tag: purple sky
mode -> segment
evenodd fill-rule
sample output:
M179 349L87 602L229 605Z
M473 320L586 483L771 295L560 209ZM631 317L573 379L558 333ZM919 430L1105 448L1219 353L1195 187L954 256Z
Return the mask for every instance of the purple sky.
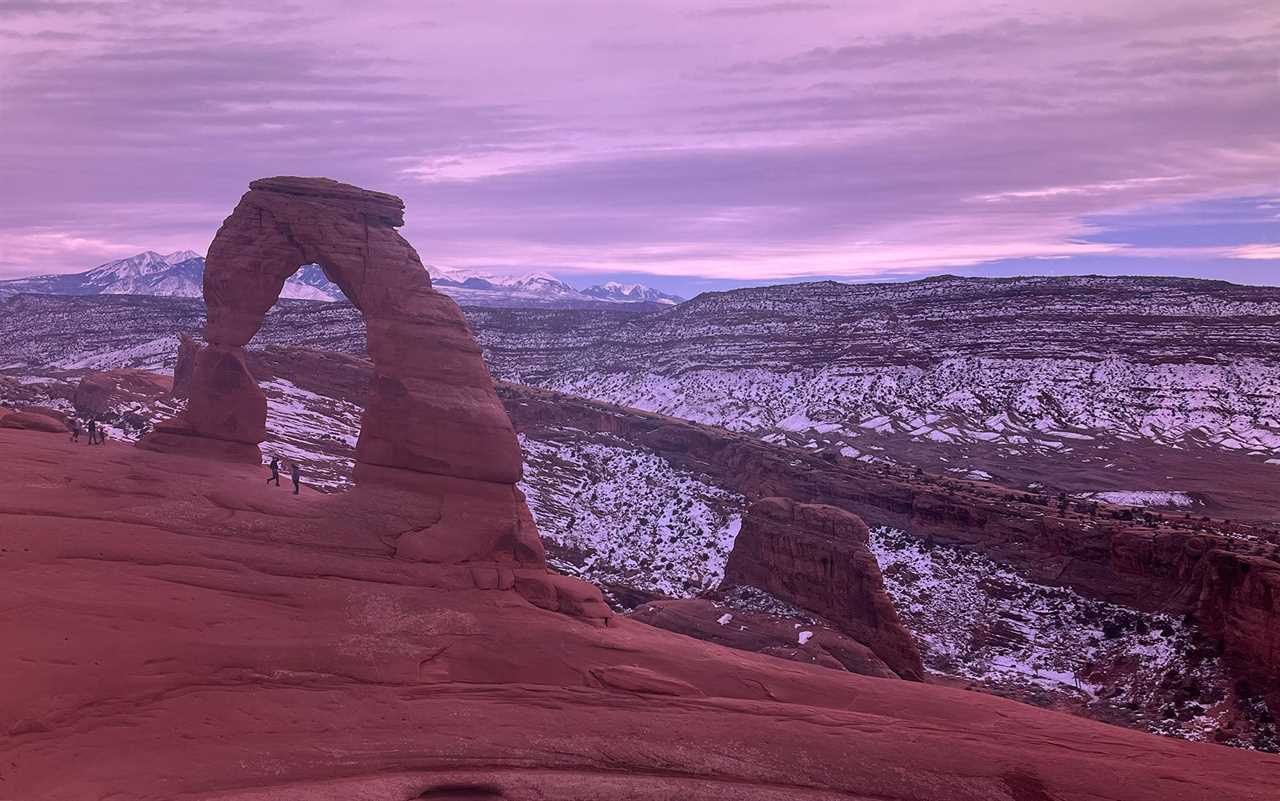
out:
M896 278L943 272L990 274L1081 272L1168 273L1280 284L1280 4L1274 0L1054 0L1043 2L782 2L483 0L402 3L35 0L0 0L0 277L77 270L142 250L203 249L250 179L273 174L323 175L399 194L408 204L406 233L427 262L516 272L544 268L576 282L631 275L676 290L801 277Z

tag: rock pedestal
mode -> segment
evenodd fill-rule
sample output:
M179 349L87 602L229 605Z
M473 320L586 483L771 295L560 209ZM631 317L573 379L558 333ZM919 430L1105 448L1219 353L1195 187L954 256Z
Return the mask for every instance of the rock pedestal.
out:
M868 545L869 530L860 518L847 511L828 505L797 503L785 498L764 498L750 506L727 563L722 587L753 586L823 617L865 645L901 678L921 680L924 672L920 654L884 589L882 575Z

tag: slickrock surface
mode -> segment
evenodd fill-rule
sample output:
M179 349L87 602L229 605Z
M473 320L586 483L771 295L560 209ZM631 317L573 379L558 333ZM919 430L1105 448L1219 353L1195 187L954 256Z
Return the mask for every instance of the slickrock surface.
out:
M87 798L323 801L426 798L535 799L842 799L984 801L1225 801L1280 798L1280 758L1158 738L981 695L897 680L874 679L721 648L617 617L604 624L539 608L506 587L524 574L513 558L433 563L396 558L406 534L431 522L442 540L473 543L492 527L492 506L448 495L434 506L420 493L366 483L343 495L293 494L266 484L261 469L127 447L78 448L55 436L0 428L0 668L0 790L5 798L80 801Z

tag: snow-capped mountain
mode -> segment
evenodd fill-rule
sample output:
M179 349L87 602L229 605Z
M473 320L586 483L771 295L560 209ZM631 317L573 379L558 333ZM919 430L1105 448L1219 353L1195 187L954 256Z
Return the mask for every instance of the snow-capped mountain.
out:
M431 265L428 269L434 285L463 304L514 307L570 308L600 306L607 304L644 304L675 305L684 299L638 284L621 285L613 282L581 291L550 274L537 272L516 276ZM148 295L201 298L204 260L198 253L186 250L165 255L149 251L101 265L83 273L46 275L0 282L0 295L22 293L85 295ZM346 300L339 288L328 280L319 266L312 264L303 267L287 280L282 294L284 298L325 301Z
M186 296L199 296L204 260L194 251L179 251L165 256L150 250L130 257L106 263L85 272L73 274L55 274L0 281L0 293L14 293L25 292L47 294L93 295L98 294L152 294Z
M504 296L512 300L549 301L587 301L592 300L566 283L545 272L535 272L517 276L496 274L463 268L450 268L432 264L428 269L435 287L463 302L479 300L482 304L486 295Z
M661 292L641 284L635 283L626 284L611 281L604 284L592 286L583 290L583 294L602 300L625 302L649 302L664 305L677 305L685 300L677 296Z
M345 301L345 297L337 286L328 280L323 271L318 265L310 264L302 267L287 280L281 293L281 297L293 299L327 301Z
M127 258L107 263L82 274L81 286L85 290L82 294L138 294L192 296L200 294L204 260L195 252L187 250L164 255L149 251Z
M106 263L82 273L48 275L0 282L0 294L30 293L76 295L144 295L197 298L202 296L204 258L194 251L184 250L164 255L149 250L127 258ZM328 281L319 266L307 264L286 282L281 296L287 298L331 301L343 299L340 290Z
M474 270L433 265L428 267L434 286L464 304L494 306L590 307L607 303L674 305L684 302L683 298L639 284L622 284L611 282L579 290L550 274L543 272L535 272L517 276L497 274Z

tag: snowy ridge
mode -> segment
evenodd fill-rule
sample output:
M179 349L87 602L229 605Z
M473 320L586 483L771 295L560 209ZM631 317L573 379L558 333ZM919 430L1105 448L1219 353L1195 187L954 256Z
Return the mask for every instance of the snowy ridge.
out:
M83 273L51 275L0 281L0 295L24 292L81 295L145 295L202 298L204 258L193 251L186 250L164 255L149 251L127 258L106 263ZM468 269L431 266L427 269L436 287L462 302L506 306L578 307L612 303L646 303L673 305L684 299L637 284L624 286L613 282L581 291L543 271L514 276ZM302 267L286 280L281 298L324 301L344 301L345 297L337 286L330 282L319 265L309 264Z
M1140 491L1106 491L1076 494L1072 496L1088 500L1095 500L1113 504L1131 506L1176 507L1192 507L1201 503L1188 493L1175 491L1160 491L1142 490Z
M0 295L23 292L76 295L133 295L202 298L205 259L193 251L185 250L163 255L150 250L128 258L106 263L83 273L50 275L31 278L0 281ZM281 295L285 298L331 301L343 299L341 291L327 279L318 265L305 265L285 282Z
M806 434L818 444L858 449L857 440L869 431L937 442L980 442L1070 452L1072 442L1106 435L1177 445L1189 440L1226 449L1280 455L1280 364L1251 357L1232 364L1142 363L1111 355L1099 361L952 357L930 366L851 367L779 371L746 367L735 370L687 370L676 373L572 371L546 382L548 388L745 432Z
M664 305L675 305L684 301L678 296L662 292L637 283L631 283L625 284L614 281L610 281L600 285L594 285L584 290L583 294L598 299L619 302L649 302Z
M724 567L739 530L745 499L676 468L657 455L622 442L586 441L572 434L554 443L520 436L526 464L525 477L521 485L542 535L563 549L579 554L580 574L593 581L624 584L674 597L688 597L716 586L723 577Z
M526 315L516 322L483 315L475 326L496 375L569 393L722 426L798 445L864 454L870 449L858 440L891 437L923 443L988 445L1008 451L1071 452L1073 444L1102 438L1143 440L1168 446L1207 446L1262 456L1280 456L1280 290L1185 279L1087 278L949 279L883 285L803 284L705 294L668 311L602 324L584 313L577 322Z

